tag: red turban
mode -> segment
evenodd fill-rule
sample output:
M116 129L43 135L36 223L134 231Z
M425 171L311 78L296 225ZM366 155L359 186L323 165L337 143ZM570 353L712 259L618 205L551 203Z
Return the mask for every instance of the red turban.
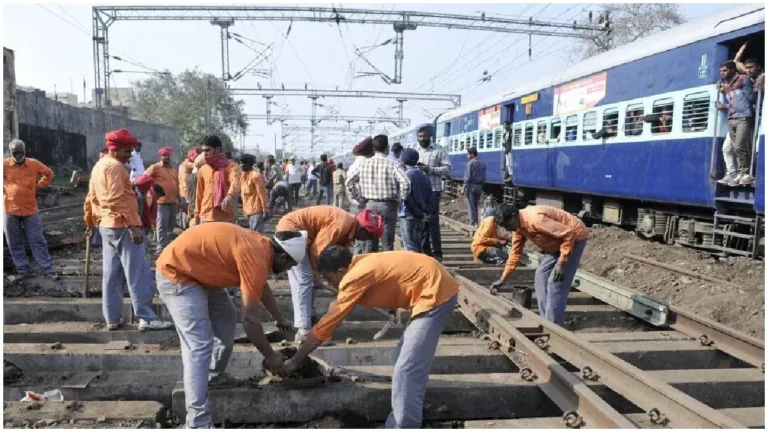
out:
M128 148L133 149L137 145L138 141L137 137L132 136L128 130L124 129L119 129L119 130L108 132L105 137L106 139L106 145L109 150L117 150L123 148Z
M158 152L158 156L162 157L164 156L168 156L169 158L172 154L172 150L174 150L170 147L162 147Z
M365 209L358 214L357 219L358 223L367 231L372 234L374 238L378 239L383 235L384 229L383 218L372 210Z
M367 137L367 138L356 145L353 149L353 155L358 156L363 155L361 156L365 156L372 155L374 152L373 145L373 141L371 137Z
M154 184L153 179L145 174L144 174L137 177L134 182L135 186L143 193L147 193Z
M334 163L333 159L329 159L328 162L329 165L334 165Z
M193 148L189 150L187 154L187 158L190 162L194 162L198 155L197 150L197 148Z

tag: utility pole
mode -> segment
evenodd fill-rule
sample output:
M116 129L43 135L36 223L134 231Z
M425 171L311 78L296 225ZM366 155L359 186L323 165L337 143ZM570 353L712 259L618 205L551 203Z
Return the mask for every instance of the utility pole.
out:
M311 130L310 155L313 155L315 142L315 127L317 123L316 115L317 105L317 96L309 96L312 100L312 109L311 118L312 116L311 125Z

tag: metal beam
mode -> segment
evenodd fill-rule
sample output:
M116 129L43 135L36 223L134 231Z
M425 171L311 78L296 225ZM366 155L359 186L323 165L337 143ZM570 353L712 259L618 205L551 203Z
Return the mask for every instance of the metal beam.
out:
M406 119L390 117L377 117L355 116L342 116L338 115L320 116L314 119L311 115L295 115L281 114L277 115L263 114L257 114L253 115L245 115L248 120L267 120L269 124L279 121L314 121L318 123L323 121L332 122L363 122L386 123L391 123L399 127L410 126L410 120Z
M373 91L351 90L324 90L302 89L270 89L248 88L231 88L226 91L231 95L272 97L277 96L301 96L313 98L333 97L350 98L373 98L382 99L440 101L449 101L456 107L461 106L461 95L453 94L416 93Z

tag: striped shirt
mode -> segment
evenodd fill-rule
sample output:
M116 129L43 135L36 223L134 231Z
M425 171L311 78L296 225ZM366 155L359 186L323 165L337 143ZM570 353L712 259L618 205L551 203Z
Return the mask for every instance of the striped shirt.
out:
M387 158L383 153L375 153L372 157L364 160L358 165L353 164L350 168L346 182L347 193L357 202L362 198L366 200L406 200L410 192L410 182L399 163Z
M442 192L442 177L449 177L452 167L449 158L448 153L442 148L432 144L426 149L417 144L415 147L419 153L419 163L423 164L430 167L430 171L426 173L431 183L433 192Z

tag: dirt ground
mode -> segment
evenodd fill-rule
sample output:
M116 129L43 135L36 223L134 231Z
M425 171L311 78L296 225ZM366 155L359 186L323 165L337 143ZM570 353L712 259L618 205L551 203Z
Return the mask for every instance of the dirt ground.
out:
M616 283L658 299L665 300L674 305L764 340L765 302L765 262L738 257L715 258L692 249L658 243L639 238L632 232L615 227L597 225L590 228L590 238L581 263L581 268ZM626 258L623 254L630 254L677 266L696 273L717 278L739 285L738 290ZM468 224L466 204L463 198L443 200L441 214Z

